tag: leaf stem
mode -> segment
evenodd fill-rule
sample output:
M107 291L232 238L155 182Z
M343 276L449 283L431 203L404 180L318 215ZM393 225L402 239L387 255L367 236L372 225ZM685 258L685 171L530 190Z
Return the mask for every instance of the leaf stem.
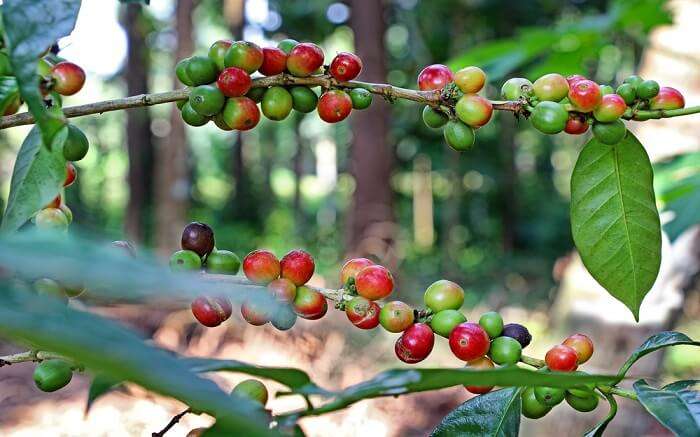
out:
M544 360L539 359L531 357L525 355L521 355L520 361L526 364L537 368L541 368L545 366L546 365Z
M41 351L28 351L19 353L0 357L0 367L25 362L40 362L49 359L62 359L68 361L72 361L60 355L51 352Z
M607 394L612 394L634 400L639 400L635 392L631 390L624 389L612 386L601 385L597 387L602 393Z

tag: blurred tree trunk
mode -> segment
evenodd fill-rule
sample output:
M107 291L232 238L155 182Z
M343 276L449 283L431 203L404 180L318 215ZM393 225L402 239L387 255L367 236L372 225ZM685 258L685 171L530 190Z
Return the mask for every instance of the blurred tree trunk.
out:
M170 119L171 129L169 135L159 144L155 171L156 181L156 247L159 254L165 255L178 245L182 228L185 222L190 189L190 181L188 163L189 159L185 128L176 105L172 105ZM194 48L192 22L192 13L196 4L196 0L178 0L175 13L177 38L174 63L178 60L191 55ZM175 77L173 86L180 87L179 83Z
M128 175L129 197L125 221L125 233L129 239L138 242L143 241L148 221L148 208L152 201L153 147L152 135L150 128L151 120L148 108L135 108L126 112L127 122L126 130L129 165ZM123 20L127 35L128 45L127 61L123 74L127 87L127 95L135 95L148 93L149 72L150 64L148 49L145 43L145 38L148 32L148 26L144 19L142 5L130 4L125 6L125 12Z
M393 165L393 150L387 142L389 107L387 103L376 98L374 104L366 110L354 112L352 116L353 132L353 141L351 155L351 171L355 179L356 186L353 197L353 203L348 216L348 252L354 255L374 255L385 258L393 246L394 238L394 218L392 206L392 192L389 182ZM385 24L383 2L379 1L368 2L359 0L352 0L351 26L354 32L356 52L363 61L362 79L371 82L386 82L386 72L384 42Z

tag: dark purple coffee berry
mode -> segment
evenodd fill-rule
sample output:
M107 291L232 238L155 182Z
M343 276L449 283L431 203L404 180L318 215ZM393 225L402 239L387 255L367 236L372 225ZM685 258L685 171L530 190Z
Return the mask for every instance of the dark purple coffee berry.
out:
M213 230L206 224L198 222L192 222L185 227L182 234L181 243L181 248L184 250L190 250L196 252L201 258L212 252L215 242Z
M521 345L524 348L530 344L532 337L527 328L522 325L515 323L511 323L504 326L501 336L511 337L518 341Z

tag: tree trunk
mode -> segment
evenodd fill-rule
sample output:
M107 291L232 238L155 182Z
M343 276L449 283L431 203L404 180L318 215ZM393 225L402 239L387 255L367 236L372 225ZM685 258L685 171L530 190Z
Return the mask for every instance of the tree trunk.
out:
M144 240L149 205L152 199L153 149L152 135L150 129L151 120L148 108L135 108L126 112L127 122L126 130L129 165L128 175L129 197L125 220L125 233L130 240L140 242ZM127 63L123 73L127 88L127 95L136 95L148 93L148 85L150 61L145 40L147 30L143 22L143 10L141 5L130 4L125 6L124 23L127 35L128 44Z
M184 225L185 221L190 189L190 182L188 161L189 157L186 138L185 127L176 105L172 105L170 120L171 128L169 135L159 145L157 150L156 185L156 247L159 254L165 255L178 245L180 238L180 233ZM178 0L176 8L176 17L177 45L174 62L191 55L193 51L192 13L195 5L195 0ZM175 79L174 86L179 88L179 82Z
M387 142L389 107L386 102L377 99L368 110L354 112L352 116L353 140L351 155L351 171L355 179L356 186L353 197L353 204L348 215L348 252L353 255L374 255L390 263L395 231L392 203L392 192L389 181L393 165L393 150ZM349 2L352 8L351 23L354 32L356 52L363 61L362 79L371 82L386 82L386 74L384 39L385 27L383 2L353 0Z

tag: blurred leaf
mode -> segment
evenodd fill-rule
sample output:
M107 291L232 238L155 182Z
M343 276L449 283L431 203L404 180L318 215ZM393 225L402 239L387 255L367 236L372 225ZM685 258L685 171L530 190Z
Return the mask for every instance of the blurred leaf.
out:
M504 388L475 397L465 402L445 416L433 432L430 437L465 436L485 436L504 437L517 436L519 432L521 408L520 388Z
M672 390L676 391L693 387L700 384L700 380L682 380L678 381L668 384L662 388L665 390Z
M0 114L4 114L9 105L16 101L19 95L19 92L16 79L12 76L0 76Z
M142 3L148 5L150 4L150 0L118 0L122 3Z
M633 364L641 358L659 349L672 346L681 345L685 345L700 346L700 342L693 340L683 333L671 331L665 331L651 336L641 345L634 351L620 369L618 373L618 380L622 379Z
M643 299L654 283L660 267L661 249L661 237L660 224L653 191L653 174L649 158L640 142L629 131L626 137L618 144L610 146L593 139L588 142L579 155L571 179L571 223L573 239L583 262L589 272L609 293L627 306L638 321L640 307Z
M671 388L657 389L650 386L643 379L635 382L633 386L640 402L648 412L658 420L664 426L679 436L683 435L694 436L700 435L700 391L692 390L686 387L675 386Z
M12 176L7 206L0 227L2 233L14 232L38 211L49 203L59 193L66 176L66 162L62 154L62 147L68 133L66 126L54 137L51 149L42 146L40 129L35 125L24 140L16 158Z
M18 83L21 96L34 116L41 131L41 137L45 146L50 147L54 134L67 122L61 112L47 110L40 92L37 68L38 59L60 38L69 35L74 27L81 4L81 0L5 0L1 9L11 64Z
M591 429L587 431L584 435L584 437L602 437L604 432L609 424L615 417L618 409L617 403L613 395L604 393L604 395L608 402L609 402L610 408L608 415Z
M654 166L654 180L655 190L659 199L663 204L663 210L672 212L674 216L670 221L664 224L664 229L672 242L681 234L692 226L700 222L700 152L695 152L682 155L673 159Z
M121 386L123 382L122 380L113 378L103 374L98 373L91 379L87 400L85 413L87 414L96 400L100 397L108 393Z

